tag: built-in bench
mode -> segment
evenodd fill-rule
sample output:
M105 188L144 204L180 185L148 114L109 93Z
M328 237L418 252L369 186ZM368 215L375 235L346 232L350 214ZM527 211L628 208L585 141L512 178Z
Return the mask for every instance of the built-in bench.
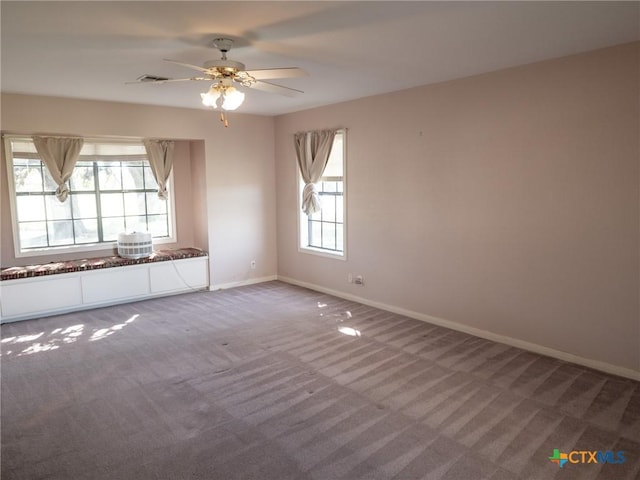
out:
M3 268L0 273L0 319L2 323L139 300L153 297L209 288L209 273L208 253L195 247L170 250L157 250L149 258L131 259L114 256L91 258L36 265Z

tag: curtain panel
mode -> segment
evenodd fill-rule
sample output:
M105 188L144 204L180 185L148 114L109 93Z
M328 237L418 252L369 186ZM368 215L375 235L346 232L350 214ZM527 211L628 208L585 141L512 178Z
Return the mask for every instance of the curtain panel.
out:
M62 137L40 136L33 136L32 139L37 152L54 180L58 186L55 193L57 199L61 202L65 202L68 196L69 189L66 183L73 173L73 169L77 161L84 142L83 138L77 137Z
M167 140L145 139L143 143L147 151L149 161L151 169L158 186L158 197L164 200L168 200L168 193L166 188L166 184L172 169L174 148L175 142L171 140Z
M320 131L298 132L294 134L294 143L296 152L297 160L303 180L305 184L302 195L302 210L309 216L321 210L321 201L316 189L316 183L321 179L327 164L332 148L336 130L318 130Z

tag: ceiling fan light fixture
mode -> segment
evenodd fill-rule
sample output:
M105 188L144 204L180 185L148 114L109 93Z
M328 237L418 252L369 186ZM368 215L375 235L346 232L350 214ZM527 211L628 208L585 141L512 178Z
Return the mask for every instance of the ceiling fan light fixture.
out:
M245 94L236 89L236 88L232 86L226 88L223 94L223 98L222 109L229 111L236 110L244 102Z
M208 92L199 94L201 95L203 105L208 107L217 108L217 101L220 96L220 92L216 85L212 85Z

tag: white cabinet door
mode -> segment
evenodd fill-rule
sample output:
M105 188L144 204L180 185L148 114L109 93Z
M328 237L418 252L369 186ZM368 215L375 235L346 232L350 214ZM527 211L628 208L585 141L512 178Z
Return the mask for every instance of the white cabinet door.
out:
M82 278L82 295L84 304L90 304L104 302L114 302L121 300L144 296L150 294L149 283L148 267L146 266L134 267L133 266L108 269L101 271L92 271L91 275L87 275Z
M2 282L0 294L2 310L2 318L17 315L44 313L75 306L82 303L80 284L80 277L76 275L62 277L55 275L50 278L37 278L26 281L14 280Z
M192 259L185 259L178 261L169 261L156 263L151 266L150 275L151 293L157 293L180 291L187 291L191 289L197 290L208 286L208 257L201 257Z

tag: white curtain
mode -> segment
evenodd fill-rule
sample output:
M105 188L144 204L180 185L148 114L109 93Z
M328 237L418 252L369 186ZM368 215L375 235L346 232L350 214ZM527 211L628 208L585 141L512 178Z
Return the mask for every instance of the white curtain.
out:
M321 210L320 198L316 190L316 184L322 176L328 161L336 132L335 130L320 130L322 131L300 132L294 134L294 140L296 151L297 159L301 174L305 184L302 196L302 209L308 216Z
M65 202L68 196L69 190L66 183L71 176L75 165L84 142L83 138L75 137L65 137L33 136L32 138L37 152L49 171L51 176L58 186L55 193L57 198L60 202Z
M165 140L145 139L144 142L152 172L158 185L158 197L164 200L168 199L168 193L166 188L166 184L171 171L173 161L174 141L170 140Z

